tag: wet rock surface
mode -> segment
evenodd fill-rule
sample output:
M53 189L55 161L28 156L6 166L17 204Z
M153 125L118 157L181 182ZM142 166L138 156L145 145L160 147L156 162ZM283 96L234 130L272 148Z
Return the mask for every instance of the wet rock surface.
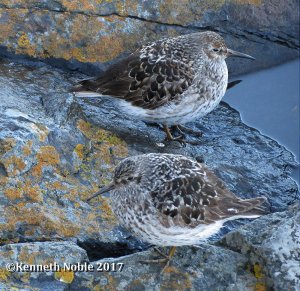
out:
M117 58L133 50L142 44L164 37L168 37L195 31L208 30L213 30L222 34L230 47L252 55L258 60L246 66L240 65L244 62L238 59L231 62L231 71L235 74L247 72L277 64L299 56L299 6L297 0L279 1L268 0L192 1L156 1L155 5L150 1L119 1L77 0L73 1L59 0L44 1L4 0L0 4L0 39L1 53L5 54L9 52L32 57L38 57L59 65L56 59L68 60L63 65L76 70L78 69L91 73L91 69L100 70L104 69L108 62L113 62Z
M230 235L237 235L240 229L226 237L226 242L221 245L204 245L180 248L170 266L164 274L160 274L161 265L145 265L138 261L157 256L152 249L141 253L134 253L150 247L133 237L121 228L109 206L109 195L95 199L89 205L83 201L111 179L112 172L118 161L126 156L149 152L167 152L187 155L203 161L222 179L234 193L243 198L265 196L268 200L267 208L270 212L283 211L299 200L297 185L289 176L290 170L296 165L293 155L275 141L242 123L238 113L223 102L214 112L188 126L204 131L200 145L183 147L177 143L163 143L164 133L156 126L146 124L122 113L112 99L77 99L66 91L78 78L85 77L77 73L70 73L39 63L23 64L1 59L0 70L0 219L0 234L1 250L5 255L1 256L0 274L1 290L9 290L26 286L25 290L98 290L102 288L138 290L149 289L197 290L201 289L228 290L251 290L258 284L265 286L283 286L275 280L283 279L293 288L297 276L288 277L286 260L297 261L297 257L292 255L299 246L292 223L296 212L290 211L269 215L243 227L235 244L230 240ZM112 257L111 262L124 262L123 272L78 272L74 274L67 274L20 272L13 275L5 270L5 264L14 261L46 264L64 257L76 262L103 262ZM284 253L274 256L278 249L273 239L285 228L290 229L291 240L286 236L285 245L291 255L287 257ZM260 243L261 251L242 252L243 244L254 246L260 235L254 236L254 228L258 232L260 224L265 230ZM245 221L229 222L215 240L244 223ZM22 255L25 249L28 254L36 254L37 258ZM278 270L272 265L279 262L283 265ZM264 275L259 277L258 267ZM271 245L271 254L266 248ZM273 230L274 220L277 226Z

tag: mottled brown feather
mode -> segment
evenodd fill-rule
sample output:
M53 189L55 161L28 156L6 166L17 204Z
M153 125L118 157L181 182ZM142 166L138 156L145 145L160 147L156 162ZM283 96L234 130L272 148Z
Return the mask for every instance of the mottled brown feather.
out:
M265 201L262 197L245 200L236 197L231 191L227 189L222 181L204 165L192 161L182 157L177 163L180 170L175 177L165 177L165 182L151 192L150 194L154 205L162 214L160 218L162 224L166 226L170 226L170 219L174 225L182 226L195 227L200 224L209 224L219 220L225 219L234 215L245 215L249 212L250 215L261 215L266 212L258 207Z
M154 109L176 98L190 86L194 77L194 72L190 64L189 56L185 55L184 50L176 50L175 53L170 48L168 43L164 41L159 41L152 45L143 47L126 58L110 67L98 77L94 79L83 80L76 86L72 90L73 92L88 91L100 93L104 95L109 95L129 101L133 105L146 109Z

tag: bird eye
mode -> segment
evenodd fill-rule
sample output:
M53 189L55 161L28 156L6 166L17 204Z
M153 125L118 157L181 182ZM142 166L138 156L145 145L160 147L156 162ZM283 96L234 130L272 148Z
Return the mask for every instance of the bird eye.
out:
M215 52L219 52L219 49L215 48L212 50Z

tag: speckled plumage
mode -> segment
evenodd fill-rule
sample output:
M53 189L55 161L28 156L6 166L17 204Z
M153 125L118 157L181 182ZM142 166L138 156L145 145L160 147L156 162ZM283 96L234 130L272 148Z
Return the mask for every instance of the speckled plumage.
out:
M218 178L204 165L184 156L168 154L147 154L124 159L116 168L113 181L107 188L96 193L93 197L111 189L111 204L114 212L122 224L138 237L152 244L163 246L170 246L191 245L205 239L214 234L221 228L223 223L228 220L246 217L257 217L265 212L259 207L265 200L261 197L244 200L237 197L225 187L222 181Z
M231 55L251 58L251 57L228 49L222 37L214 32L207 31L194 33L173 38L161 40L142 47L123 60L111 67L96 79L84 80L72 89L81 97L87 96L108 95L121 99L120 106L128 113L134 115L143 120L151 122L161 123L167 126L186 123L198 117L204 116L211 111L218 105L225 93L228 81L228 73L225 58Z

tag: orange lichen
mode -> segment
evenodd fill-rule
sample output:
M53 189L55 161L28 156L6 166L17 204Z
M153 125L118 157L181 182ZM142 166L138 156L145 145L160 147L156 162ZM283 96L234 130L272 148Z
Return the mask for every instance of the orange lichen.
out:
M25 169L26 165L23 160L19 157L15 156L11 156L4 160L3 163L9 176L14 176L19 174Z
M63 185L60 181L55 181L51 183L47 183L47 188L50 189L63 190L67 188L67 187Z
M16 140L13 138L7 138L3 140L0 140L0 155L2 155L11 150L16 144Z
M49 133L49 131L47 127L41 124L37 124L39 123L35 124L32 124L32 128L33 126L35 130L36 131L40 141L42 142L46 142L45 141Z
M174 267L169 266L164 270L164 274L168 275L168 277L166 280L165 276L161 286L161 289L165 289L182 290L187 290L191 289L192 285L191 283L189 274L181 271Z
M255 284L255 286L254 290L257 291L267 291L267 286L263 283L258 282L258 283Z
M31 148L33 143L30 139L23 148L23 152L24 156L27 156L31 154L32 153Z
M37 155L37 158L40 163L45 163L43 164L54 166L60 163L59 156L59 155L54 146L50 146L49 145L45 146L41 146L40 151Z
M22 198L23 197L23 193L22 189L18 188L8 188L4 190L4 194L8 199L12 201L18 199Z
M38 202L42 201L41 192L41 191L38 185L36 185L32 186L29 181L26 181L25 184L19 183L18 187L11 187L4 190L4 193L7 198L12 201L26 197L30 199L30 201L37 202Z
M24 203L19 203L12 206L7 206L5 210L5 214L7 221L6 230L15 231L16 226L20 224L26 225L26 228L34 227L34 229L40 228L43 232L43 237L45 238L49 237L50 239L56 233L57 235L65 238L69 237L73 237L77 235L80 230L80 226L77 222L69 220L69 219L63 209L55 208L49 209L49 206L37 205L39 204L32 205Z
M18 258L20 261L20 262L32 265L35 263L35 253L30 251L29 250L27 246L23 246L20 251L18 257Z
M43 167L48 166L56 166L60 163L60 159L59 155L56 150L55 147L47 145L48 146L42 146L41 145L40 150L37 154L37 158L38 162L37 165L32 168L32 174L37 177L40 177L42 173Z
M74 279L75 276L73 271L69 271L61 269L60 271L56 271L54 275L55 279L64 283L71 284Z
M39 186L37 185L32 186L28 180L23 187L23 192L25 196L29 198L31 201L36 202L41 202L42 200L41 190Z
M232 0L230 1L235 2L239 4L249 4L256 5L260 5L262 4L262 0Z

